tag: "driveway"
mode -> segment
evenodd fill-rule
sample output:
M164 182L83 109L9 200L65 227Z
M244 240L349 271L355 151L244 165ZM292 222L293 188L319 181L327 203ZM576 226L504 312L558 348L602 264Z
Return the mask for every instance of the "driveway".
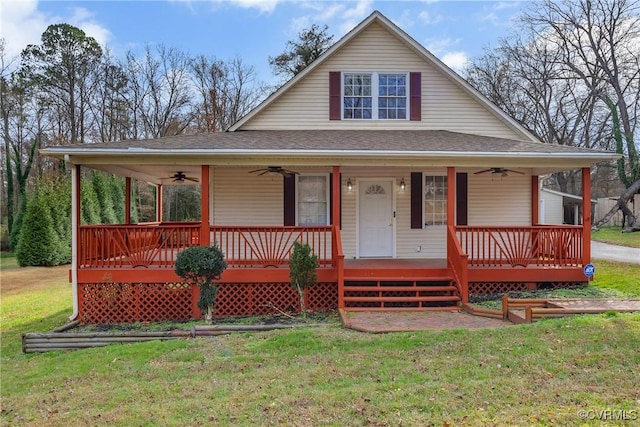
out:
M634 248L619 246L595 241L591 240L591 255L592 259L600 259L631 263L640 264L640 248Z

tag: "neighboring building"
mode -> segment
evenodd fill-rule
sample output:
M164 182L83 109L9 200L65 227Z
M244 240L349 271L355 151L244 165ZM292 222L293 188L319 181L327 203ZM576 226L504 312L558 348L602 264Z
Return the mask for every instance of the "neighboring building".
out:
M262 313L299 308L298 298L289 284L287 261L294 240L308 241L320 259L319 282L307 295L309 309L342 308L349 310L416 310L453 309L473 295L587 281L581 269L590 259L590 214L582 218L582 226L542 225L539 219L539 175L582 168L583 199L590 202L590 165L618 158L616 154L541 143L383 15L375 11L319 58L224 133L177 136L148 140L44 148L43 154L65 160L72 166L73 198L73 263L74 317L89 323L199 317L196 289L182 283L172 270L177 252L190 245L220 244L229 265L220 280L216 314L222 316ZM80 167L104 170L127 177L126 212L130 210L130 178L156 184L160 200L163 186L179 181L202 186L202 220L197 223L157 223L92 226L79 224Z
M562 224L575 225L582 225L582 217L583 201L581 196L574 195L545 188L541 188L540 197L540 205L539 209L540 215L540 223L545 224L558 225ZM597 204L597 200L591 200L591 217L593 218Z

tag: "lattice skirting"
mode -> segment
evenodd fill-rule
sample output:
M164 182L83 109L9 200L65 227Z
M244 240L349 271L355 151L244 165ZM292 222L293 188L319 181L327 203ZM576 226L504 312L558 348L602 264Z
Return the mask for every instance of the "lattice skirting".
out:
M198 297L198 288L184 283L92 283L78 285L79 303L79 317L80 323L97 324L147 322L168 320L183 321L201 317L201 313L194 302ZM273 314L282 311L293 313L300 312L300 303L298 293L287 283L220 283L218 287L214 317ZM338 300L337 283L318 283L306 292L305 301L306 308L313 311L327 311L337 308Z
M487 295L504 294L510 292L517 292L536 289L551 289L571 287L586 284L579 282L544 282L540 283L520 282L469 282L469 295Z
M118 323L146 322L167 320L186 321L192 318L192 286L184 283L161 283L157 284L141 283L92 283L92 284L78 284L79 302L79 319L81 323L101 324Z
M221 283L218 288L218 294L216 298L216 307L214 313L216 317L273 314L282 311L292 313L297 313L301 310L298 292L292 288L289 283ZM305 305L308 310L315 311L327 311L337 308L338 300L337 283L319 283L308 289L305 298Z

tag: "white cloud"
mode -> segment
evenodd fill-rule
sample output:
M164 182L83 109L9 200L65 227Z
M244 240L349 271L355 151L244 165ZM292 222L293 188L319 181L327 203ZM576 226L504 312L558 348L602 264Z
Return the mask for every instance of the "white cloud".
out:
M455 52L448 52L443 55L440 59L448 66L457 72L461 72L467 64L469 60L469 58L465 53L461 51Z
M436 55L439 55L444 52L451 50L451 48L459 44L461 40L460 38L455 39L447 38L430 38L425 40L424 46L432 53Z
M227 2L245 9L250 9L254 8L258 10L263 13L270 13L274 11L277 6L280 2L280 0L218 0L216 1L228 3Z
M439 23L443 20L443 16L439 14L438 14L434 16L429 12L427 11L423 11L418 14L418 19L421 21L425 24L430 25L438 24Z
M399 27L406 31L408 29L412 27L413 27L414 23L415 23L413 13L411 10L405 9L402 13L400 17L401 18L395 19L392 21Z
M106 46L111 35L110 31L94 19L94 15L86 9L82 8L74 8L72 16L67 20L70 24L83 30L87 36L93 37L102 47Z
M316 22L323 23L331 19L341 12L344 8L344 4L337 4L326 2L304 2L299 5L304 9L309 9L314 10L313 17L308 17Z
M37 0L13 1L6 1L2 0L0 3L0 37L6 40L5 53L8 58L12 58L20 55L21 51L29 44L36 44L40 41L40 37L50 22L42 13L37 10Z
M38 0L0 0L0 37L5 39L6 43L5 53L8 60L18 56L25 47L30 44L39 44L42 33L52 24L67 22L83 30L89 36L94 37L103 47L107 42L110 36L109 30L99 23L87 9L81 8L72 9L72 16L62 17L46 14L38 10Z
M345 34L352 29L357 25L368 15L373 11L372 4L372 0L359 0L354 7L345 10L342 14L343 22L338 26L341 32L338 36Z

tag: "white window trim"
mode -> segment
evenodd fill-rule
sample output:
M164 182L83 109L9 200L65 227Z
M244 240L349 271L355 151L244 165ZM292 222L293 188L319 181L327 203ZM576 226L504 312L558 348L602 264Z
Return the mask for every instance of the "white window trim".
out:
M386 122L391 121L409 121L411 116L410 113L410 72L379 71L345 71L341 73L341 96L340 100L341 104L341 120L352 121L371 121L373 120ZM394 75L405 75L406 81L406 91L405 95L406 101L406 117L403 119L378 119L378 112L379 86L379 74ZM370 74L372 83L371 89L372 107L372 119L345 118L344 101L345 74Z
M330 175L329 173L300 173L295 176L295 222L296 226L300 226L299 221L299 199L300 201L299 192L300 187L299 184L299 177L304 176L312 176L316 177L321 176L325 178L326 182L326 213L327 223L323 225L330 225L331 221L330 214L330 207L331 203L330 198L331 189L329 187L330 183L329 179ZM306 226L303 223L302 226Z
M448 218L446 224L440 224L436 225L430 224L429 225L425 224L427 219L425 215L426 197L425 185L426 185L426 176L433 177L445 177L445 182L448 188L448 183L446 179L448 174L444 173L431 173L423 172L422 177L422 211L421 209L422 217L422 229L446 228L448 224ZM448 202L447 198L444 199Z

